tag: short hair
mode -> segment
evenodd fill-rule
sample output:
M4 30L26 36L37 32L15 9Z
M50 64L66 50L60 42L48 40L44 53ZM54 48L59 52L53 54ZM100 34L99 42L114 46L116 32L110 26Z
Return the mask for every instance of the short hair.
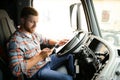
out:
M24 7L21 12L20 17L22 18L26 18L30 15L38 16L38 14L37 10L36 10L32 7Z

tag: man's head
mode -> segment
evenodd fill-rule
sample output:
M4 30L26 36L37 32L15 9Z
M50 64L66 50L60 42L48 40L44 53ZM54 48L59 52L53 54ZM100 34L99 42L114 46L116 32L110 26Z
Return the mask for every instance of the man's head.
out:
M34 8L30 7L24 7L21 12L20 19L21 17L21 25L20 26L25 32L32 33L35 31L36 25L38 21L38 13Z

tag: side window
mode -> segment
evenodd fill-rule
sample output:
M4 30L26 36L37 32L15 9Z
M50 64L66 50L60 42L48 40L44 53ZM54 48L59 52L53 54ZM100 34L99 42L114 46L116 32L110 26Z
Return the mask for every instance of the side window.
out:
M58 40L62 38L67 38L71 37L71 34L72 36L74 31L73 27L71 26L70 15L70 5L74 4L75 3L80 3L80 0L56 0L58 1L54 0L34 0L33 3L33 7L37 9L39 13L39 20L37 28L36 32L37 31L39 33L44 34L42 35L47 35L47 37L54 38L54 39L58 39ZM80 7L80 16L82 17L78 17L80 18L80 24L81 22L80 28L82 25L82 28L85 28L86 24L85 17L83 19L84 13L82 8L82 4ZM78 18L76 17L75 16L77 16L77 14L74 15L74 19L72 21L76 23L76 21L74 21ZM73 25L75 26L74 29L76 26L77 24Z
M108 42L109 40L109 43L114 45L118 48L120 48L120 7L119 9L120 5L120 1L118 0L109 0L111 1L107 0L93 0L94 5L95 9L99 24L102 34L103 38L107 40Z

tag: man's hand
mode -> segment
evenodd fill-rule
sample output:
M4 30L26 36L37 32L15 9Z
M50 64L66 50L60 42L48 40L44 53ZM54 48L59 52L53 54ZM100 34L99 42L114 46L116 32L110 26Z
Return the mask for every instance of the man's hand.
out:
M70 40L66 39L62 39L64 40L60 40L57 44L57 45L61 46L68 42Z
M41 50L40 54L38 55L40 55L42 59L44 59L50 55L52 54L53 50L54 49L47 48L43 48L45 49Z

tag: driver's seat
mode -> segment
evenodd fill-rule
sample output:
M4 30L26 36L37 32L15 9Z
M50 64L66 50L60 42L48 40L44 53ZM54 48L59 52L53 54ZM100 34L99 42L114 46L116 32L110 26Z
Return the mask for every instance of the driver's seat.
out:
M8 67L8 59L7 54L8 56L7 51L6 45L7 41L11 35L13 32L14 34L15 28L13 22L10 18L5 10L1 9L0 12L0 71L1 75L0 76L3 80L7 80L12 78L12 75Z

